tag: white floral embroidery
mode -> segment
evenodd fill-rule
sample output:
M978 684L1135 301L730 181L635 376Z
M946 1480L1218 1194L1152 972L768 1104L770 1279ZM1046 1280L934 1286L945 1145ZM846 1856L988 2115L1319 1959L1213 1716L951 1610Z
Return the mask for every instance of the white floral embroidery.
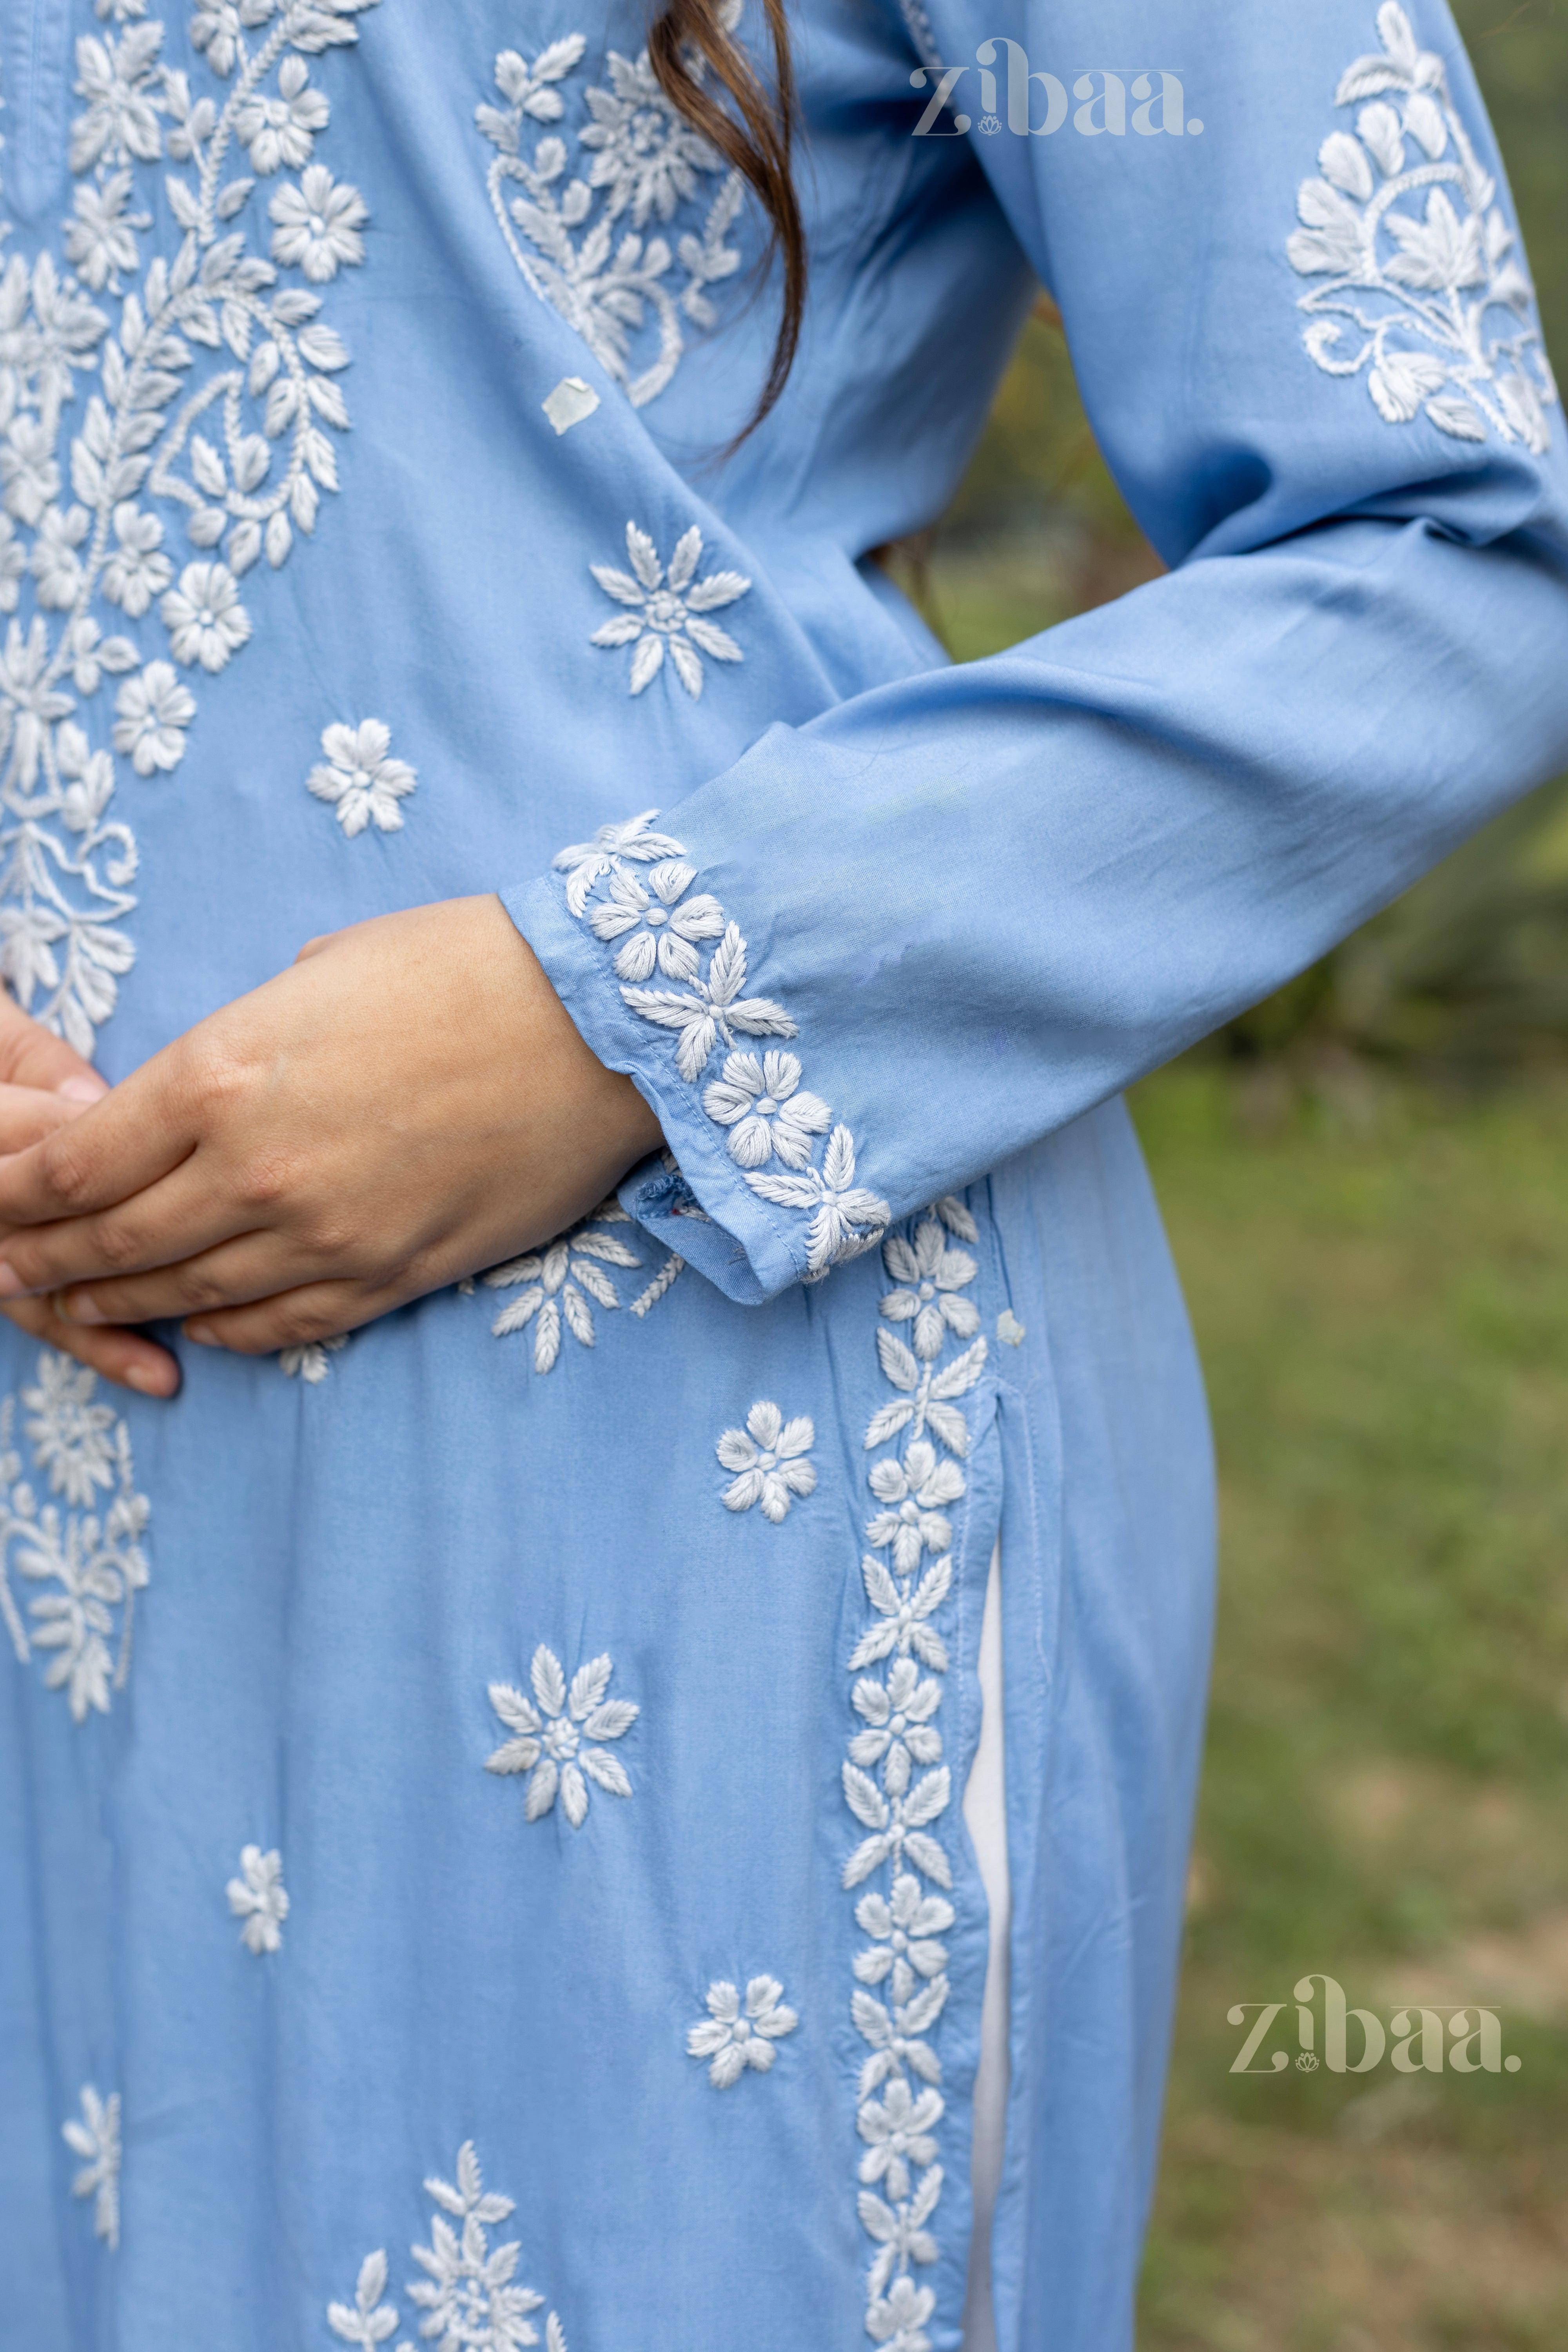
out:
M751 1053L733 1053L727 1057L721 1079L707 1087L702 1101L710 1118L729 1129L729 1150L742 1168L758 1168L774 1155L793 1170L804 1169L811 1160L814 1137L826 1133L832 1122L829 1108L819 1097L800 1088L801 1064L793 1054L770 1050L760 1058Z
M631 1223L626 1213L611 1199L542 1250L509 1262L488 1272L482 1278L490 1288L523 1286L518 1296L502 1308L491 1326L495 1337L503 1337L533 1323L532 1360L537 1372L551 1371L559 1355L563 1320L583 1347L595 1345L595 1329L590 1299L611 1312L621 1303L613 1279L605 1267L636 1268L643 1262L621 1238L601 1229L607 1224Z
M73 2196L94 2199L94 2233L112 2250L118 2248L120 2232L119 2184L121 2166L121 2101L118 2093L103 2099L93 2085L84 2084L80 2092L81 2119L70 2118L62 2126L62 2136L72 2151L84 2160L72 2180Z
M1399 0L1385 0L1375 18L1382 49L1354 60L1335 90L1336 106L1360 105L1354 129L1330 132L1319 152L1320 176L1301 183L1288 257L1298 273L1328 280L1300 298L1308 354L1327 373L1349 377L1366 370L1369 394L1385 422L1408 425L1420 414L1455 439L1484 442L1489 431L1544 456L1551 439L1545 409L1558 397L1545 350L1531 314L1532 289L1512 253L1516 240L1452 101L1441 57L1420 47ZM1399 200L1424 193L1422 209L1405 208Z
M276 1848L265 1853L254 1843L241 1849L240 1874L227 1881L226 1891L231 1913L242 1920L241 1940L257 1956L279 1951L281 1944L281 1927L289 1911L289 1899L281 1881L281 1857Z
M559 1792L563 1810L573 1829L581 1828L589 1809L588 1779L607 1793L629 1798L633 1787L622 1760L600 1743L622 1738L641 1712L635 1703L605 1696L613 1668L610 1657L604 1654L580 1665L568 1688L559 1658L542 1643L531 1661L531 1680L537 1706L509 1683L489 1685L490 1705L512 1736L486 1759L486 1769L498 1774L530 1773L524 1801L525 1819L532 1822L552 1809Z
M593 908L589 920L595 937L605 942L621 940L613 963L619 978L629 982L643 982L651 977L656 965L666 976L679 981L692 981L699 970L698 942L721 936L724 919L717 901L704 893L685 900L695 870L679 861L667 860L656 865L647 877L647 887L625 869L611 876L609 898Z
M688 2029L686 2047L690 2057L710 2060L709 2080L718 2089L732 2088L748 2068L765 2073L775 2063L777 2040L796 2029L798 2014L783 2001L783 1987L777 1979L763 1974L748 1980L743 2011L737 1987L726 1980L715 1980L705 1996L709 2017Z
M542 2308L543 2296L513 2282L521 2249L520 2240L489 2246L489 2231L513 2213L514 2200L484 2189L479 2162L471 2140L458 2149L455 2185L434 2176L424 2182L426 2193L440 2210L432 2216L430 2246L411 2249L427 2275L408 2284L404 2291L426 2314L418 2331L442 2352L518 2352L541 2341L530 2315ZM395 2333L399 2315L396 2306L386 2301L387 2264L384 2250L376 2250L361 2263L353 2305L333 2302L328 2305L328 2322L339 2338L370 2352ZM546 2318L545 2352L568 2352L564 2332L555 2311ZM405 2342L395 2352L413 2352Z
M663 666L666 651L684 688L695 698L703 691L704 673L696 647L719 661L740 663L744 657L741 647L726 631L704 616L748 593L752 583L735 571L719 571L700 581L694 577L703 545L700 530L693 525L679 539L666 574L652 539L628 520L626 537L632 574L606 565L592 564L589 570L605 593L631 609L601 625L589 642L602 649L634 645L627 688L633 697L643 692Z
M331 806L344 835L353 839L372 822L383 832L401 829L405 820L399 803L416 789L417 772L406 761L390 756L391 731L382 720L371 719L355 725L331 723L322 731L321 745L327 760L312 768L307 780L309 792Z
M721 1495L724 1507L732 1512L746 1511L760 1501L763 1517L777 1525L788 1516L793 1497L809 1496L816 1486L816 1470L806 1456L815 1442L814 1423L804 1415L785 1423L777 1404L759 1400L749 1411L745 1430L729 1428L717 1440L716 1452L722 1467L737 1474Z
M363 202L306 156L327 120L327 100L310 85L306 57L359 38L355 16L371 0L198 0L191 38L227 90L197 94L188 73L163 62L164 24L128 0L98 8L124 32L79 37L74 54L81 110L70 130L73 212L64 227L65 264L13 254L0 280L0 605L16 616L24 580L32 580L36 612L11 621L0 659L0 970L21 1003L87 1055L135 954L122 922L134 911L137 852L132 827L112 812L117 755L146 780L174 770L197 704L177 670L216 675L253 635L238 582L262 558L280 567L338 479L331 433L349 425L336 377L349 357L311 289L363 256ZM269 257L261 251L254 177L230 175L237 141L259 174L304 166L272 194ZM86 708L118 677L112 723L97 722L112 749L89 747ZM111 616L140 625L157 614L172 662L143 643L142 627L104 635ZM197 554L181 566L165 544L168 527L180 519ZM179 241L173 254L153 250L155 224L166 209ZM74 433L64 419L78 398L84 402Z
M726 242L742 203L743 183L733 171L724 175L702 221L675 241L645 232L654 219L664 225L700 199L701 178L724 172L721 157L685 121L660 89L646 51L634 61L608 51L609 89L589 86L574 137L585 154L572 175L567 139L552 128L566 118L563 87L583 59L587 43L576 33L551 43L531 61L511 48L496 59L495 80L502 106L482 103L476 109L476 126L496 150L486 176L491 205L511 257L527 284L567 320L636 406L645 405L669 383L684 352L682 320L707 330L718 316L706 290L736 272L741 254ZM633 373L634 350L648 362ZM703 62L693 57L692 70L700 79ZM739 8L721 12L731 25Z
M280 1369L287 1377L299 1377L308 1384L318 1385L327 1378L330 1369L330 1355L347 1347L347 1335L337 1335L317 1342L310 1342L289 1347L279 1351L278 1361Z
M676 1068L689 1085L700 1084L720 1043L730 1048L721 1077L703 1091L706 1114L729 1133L729 1146L754 1192L776 1205L806 1213L805 1279L819 1279L834 1265L877 1244L891 1217L888 1202L858 1181L856 1146L850 1131L814 1093L800 1094L801 1065L794 1055L763 1054L763 1061L736 1048L739 1036L795 1038L797 1025L785 1009L770 998L746 996L748 950L741 930L710 898L700 898L704 940L718 935L704 973L700 958L682 989L657 989L621 980L621 997L640 1018L677 1034ZM567 909L605 940L620 936L620 917L633 906L631 865L667 862L689 874L681 843L652 830L652 808L560 851L552 863L564 876ZM821 1165L812 1163L812 1138L827 1133ZM792 1172L780 1173L762 1163L776 1155ZM595 903L593 892L607 877L611 893ZM944 1219L951 1209L968 1221L960 1203L940 1203Z
M36 1383L22 1392L35 1470L68 1506L41 1505L12 1444L16 1399L0 1404L0 1606L18 1662L26 1666L35 1651L54 1653L43 1679L49 1689L64 1689L73 1720L80 1725L89 1711L109 1712L111 1688L123 1688L130 1664L134 1594L150 1580L147 1561L139 1541L150 1516L147 1499L136 1491L129 1430L110 1408L93 1402L98 1376L47 1349L40 1353ZM45 1587L28 1604L26 1623L12 1592L11 1570ZM109 1500L101 1514L94 1506L101 1488ZM111 1649L118 1631L118 1660Z
M976 1261L947 1240L978 1241L976 1223L962 1201L947 1196L915 1222L912 1233L886 1235L882 1261L894 1286L882 1296L877 1338L880 1367L900 1397L873 1413L864 1444L872 1452L908 1431L901 1458L885 1454L871 1465L868 1484L884 1508L870 1519L861 1576L873 1613L849 1654L856 1727L840 1773L847 1806L863 1834L843 1865L843 1886L858 1889L855 1920L869 1942L855 1954L850 2018L867 2050L858 2086L858 2219L877 2250L868 2271L867 2334L901 2352L927 2352L935 2291L915 2285L910 2268L936 2262L940 2248L930 2225L942 2191L937 2133L944 2113L942 2060L932 2038L949 1998L945 1935L954 1925L952 1863L937 1829L953 1799L939 1721L950 1654L933 1620L952 1591L953 1528L947 1509L963 1499L966 1482L956 1463L969 1452L969 1423L958 1402L978 1381L987 1348L981 1338L944 1363L948 1345L975 1332L979 1315L963 1294L977 1274ZM914 1351L888 1326L911 1326ZM889 1661L884 1676L865 1671Z

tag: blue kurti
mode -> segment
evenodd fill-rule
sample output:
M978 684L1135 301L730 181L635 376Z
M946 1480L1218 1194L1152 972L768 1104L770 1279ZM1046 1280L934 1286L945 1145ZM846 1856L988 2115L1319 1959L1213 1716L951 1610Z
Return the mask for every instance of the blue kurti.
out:
M593 2352L955 2352L970 2242L969 2158L987 1916L959 1802L977 1735L980 1602L1001 1529L1013 1914L1010 2109L994 2252L1002 2352L1124 2347L1157 2133L1208 1643L1213 1511L1205 1419L1184 1316L1119 1088L1293 972L1568 752L1563 435L1496 156L1469 70L1440 5L1001 5L807 0L795 13L812 285L800 356L784 400L734 457L775 325L741 188L658 95L631 6L582 17L562 0L3 1L0 302L0 921L12 990L117 1077L319 933L390 908L497 889L598 1055L635 1076L670 1147L568 1235L327 1347L261 1361L188 1349L175 1404L132 1401L5 1328L0 1715L0 2336L20 2352L300 2352L342 2344ZM1095 430L1170 576L987 662L950 668L868 552L938 514L958 478L1037 276L1059 301Z

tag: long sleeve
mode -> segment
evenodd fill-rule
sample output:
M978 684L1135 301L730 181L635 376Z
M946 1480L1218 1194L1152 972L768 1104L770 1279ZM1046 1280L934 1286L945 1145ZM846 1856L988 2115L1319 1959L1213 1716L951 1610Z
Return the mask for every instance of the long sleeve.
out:
M948 59L975 58L952 103L1035 124L971 134L1010 232L1059 301L1089 413L1109 460L1169 576L988 660L908 677L764 734L727 771L576 850L508 903L595 1052L632 1075L659 1115L675 1163L639 1171L627 1205L736 1299L761 1299L866 1244L886 1220L962 1186L1153 1067L1302 968L1568 754L1568 536L1563 434L1489 125L1447 14L1327 0L1309 10L1068 4L1009 9L1011 50L994 19L938 0L929 35ZM1107 56L1118 72L1058 63Z

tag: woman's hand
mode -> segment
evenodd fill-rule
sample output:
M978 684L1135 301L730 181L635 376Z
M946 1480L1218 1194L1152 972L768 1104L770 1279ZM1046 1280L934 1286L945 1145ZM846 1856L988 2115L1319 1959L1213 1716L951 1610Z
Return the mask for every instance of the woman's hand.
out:
M27 1015L0 989L0 1153L18 1153L73 1120L109 1092L106 1081L71 1048ZM150 1395L171 1395L178 1386L178 1368L169 1353L136 1332L106 1328L83 1329L63 1320L48 1298L19 1300L0 1309L30 1336L73 1356L105 1377Z
M310 943L292 968L191 1030L79 1118L0 1168L0 1297L59 1292L58 1310L79 1328L183 1317L189 1339L257 1354L336 1335L551 1237L594 1205L660 1138L656 1119L627 1077L609 1072L590 1051L497 898L482 896L378 918Z

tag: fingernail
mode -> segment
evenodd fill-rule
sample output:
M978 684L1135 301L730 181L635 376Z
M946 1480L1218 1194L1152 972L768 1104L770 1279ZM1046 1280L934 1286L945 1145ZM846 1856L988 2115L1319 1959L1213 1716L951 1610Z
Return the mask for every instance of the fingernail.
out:
M107 1082L95 1074L74 1076L63 1081L56 1087L55 1092L62 1098L87 1103L97 1102L110 1090Z
M203 1322L195 1322L184 1325L184 1334L191 1340L203 1346L216 1346L220 1344L214 1328Z
M150 1367L138 1364L127 1368L124 1377L128 1384L139 1392L153 1397L163 1398L172 1392L167 1375Z
M64 1319L84 1326L102 1325L110 1319L89 1296L68 1293L60 1295L57 1302L57 1310Z
M6 1262L0 1260L0 1298L18 1298L28 1295L27 1286L11 1265Z

